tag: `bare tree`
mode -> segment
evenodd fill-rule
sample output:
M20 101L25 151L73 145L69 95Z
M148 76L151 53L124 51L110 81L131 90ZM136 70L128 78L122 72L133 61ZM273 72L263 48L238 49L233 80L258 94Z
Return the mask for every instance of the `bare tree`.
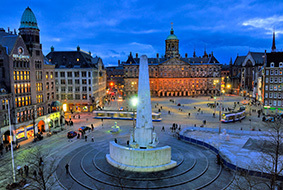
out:
M28 189L48 190L50 189L51 190L54 184L57 182L53 175L57 168L58 167L56 163L56 158L50 155L48 151L42 151L42 147L40 146L35 146L35 147L28 149L24 151L19 155L19 159L23 161L21 162L25 164L29 167L29 174L25 176L29 185Z
M266 173L270 174L270 178L260 178L249 174L244 172L239 172L235 175L235 179L232 185L236 189L269 189L274 190L278 184L278 178L281 174L282 177L283 165L283 124L281 119L278 119L274 122L269 122L265 124L268 131L262 133L259 137L252 139L252 150L260 152L262 156L258 157L260 158L255 158L256 162L252 164L255 168L250 170L256 170L262 173Z
M265 184L271 189L275 189L278 178L278 176L282 175L283 167L282 160L283 162L283 124L281 118L275 121L275 122L266 124L268 129L267 136L266 140L262 138L263 145L262 143L260 146L261 149L264 154L261 159L262 159L263 163L261 167L262 167L263 171L271 174L271 177L268 183Z

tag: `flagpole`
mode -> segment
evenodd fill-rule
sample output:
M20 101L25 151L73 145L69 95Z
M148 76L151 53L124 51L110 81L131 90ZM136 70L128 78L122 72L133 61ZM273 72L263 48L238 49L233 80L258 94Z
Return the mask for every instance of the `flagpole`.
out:
M11 125L10 112L9 99L8 101L8 111L9 119L9 123L10 137L12 138L11 141L11 151L12 163L13 177L13 181L15 184L16 180L16 176L15 169L14 161L13 146L13 141L12 130ZM6 100L5 103L6 105Z

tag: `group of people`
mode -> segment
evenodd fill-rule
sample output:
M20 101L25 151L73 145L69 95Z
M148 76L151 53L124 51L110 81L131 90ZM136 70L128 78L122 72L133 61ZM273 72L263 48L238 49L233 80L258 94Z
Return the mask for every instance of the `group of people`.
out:
M175 123L173 123L172 126L171 128L170 126L171 132L176 132L178 131L176 130L181 131L181 125L179 125Z

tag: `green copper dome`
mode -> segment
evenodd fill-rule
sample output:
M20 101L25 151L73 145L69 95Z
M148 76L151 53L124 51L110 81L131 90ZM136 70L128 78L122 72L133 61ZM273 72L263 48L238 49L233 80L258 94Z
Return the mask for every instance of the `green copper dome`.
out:
M37 25L37 21L35 16L31 9L28 7L27 7L24 12L21 19L21 24L19 29L28 28L40 30L39 29Z
M167 40L177 40L178 39L176 35L174 34L173 25L170 32L170 34L167 38Z

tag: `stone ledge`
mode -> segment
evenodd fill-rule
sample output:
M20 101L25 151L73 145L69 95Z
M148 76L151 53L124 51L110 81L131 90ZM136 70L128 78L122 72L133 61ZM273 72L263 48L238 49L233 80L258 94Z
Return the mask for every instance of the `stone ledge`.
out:
M135 172L154 172L161 171L173 168L174 167L177 165L177 162L172 160L167 164L155 166L133 166L124 164L117 162L111 158L110 154L107 154L106 157L108 163L117 168L124 170Z

